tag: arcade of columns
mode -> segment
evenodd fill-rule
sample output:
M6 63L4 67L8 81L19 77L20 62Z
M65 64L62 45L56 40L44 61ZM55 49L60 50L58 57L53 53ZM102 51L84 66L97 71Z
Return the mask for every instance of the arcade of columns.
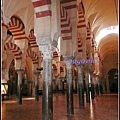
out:
M6 18L3 13L2 26L2 63L6 65L6 67L2 66L2 78L5 82L9 80L9 67L12 60L14 59L15 63L15 71L17 71L18 77L18 85L17 83L18 91L18 104L21 105L22 103L21 86L22 78L25 75L34 83L32 96L35 96L36 101L39 101L38 92L39 88L43 90L42 101L42 120L52 120L53 116L52 103L53 105L52 96L52 92L53 79L58 85L57 81L60 80L64 83L66 79L66 85L67 107L67 114L69 115L74 114L73 95L73 88L77 87L77 92L79 95L79 106L84 109L84 81L85 79L86 93L86 102L90 102L90 100L95 98L95 96L100 95L100 85L103 85L103 91L105 90L104 86L101 82L102 74L102 61L99 55L99 53L95 45L95 41L93 32L91 30L89 22L86 18L85 20L83 5L82 7L82 2L75 0L69 4L65 5L64 2L56 0L44 0L40 3L39 1L32 0L31 4L33 5L34 9L34 27L28 33L30 22L26 26L19 17L13 14L10 18ZM95 58L98 60L98 63L93 63L76 65L75 63L69 64L68 60L85 60ZM74 18L71 18L70 9L76 11ZM91 85L91 99L90 98L90 93L89 88ZM40 67L43 67L43 71L39 71ZM60 41L60 49L58 46L58 41ZM109 92L109 86L107 86L107 92ZM8 29L11 34L7 34ZM88 82L91 81L91 84Z

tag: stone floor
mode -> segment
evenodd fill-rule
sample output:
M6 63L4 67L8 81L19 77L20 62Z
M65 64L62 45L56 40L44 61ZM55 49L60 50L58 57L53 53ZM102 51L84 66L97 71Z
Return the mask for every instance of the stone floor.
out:
M89 103L86 103L85 101L85 108L79 108L78 94L74 94L74 115L70 116L67 116L66 101L66 95L59 94L58 97L54 94L53 97L53 120L118 120L118 95L116 94L103 94L97 97ZM42 95L41 97L40 95L38 103L34 98L23 98L22 105L18 105L17 103L17 99L16 97L12 97L8 100L6 100L2 101L2 108L1 106L2 113L1 111L2 116L2 120L42 120Z

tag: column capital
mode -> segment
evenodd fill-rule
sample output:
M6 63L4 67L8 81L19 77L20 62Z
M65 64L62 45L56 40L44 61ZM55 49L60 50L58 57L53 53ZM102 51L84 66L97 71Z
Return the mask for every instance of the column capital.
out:
M86 69L84 70L86 75L88 75L90 73L89 69Z
M90 71L90 72L91 77L95 77L94 76L93 72Z
M45 45L40 45L39 48L43 55L43 59L52 59L53 53L55 51L55 47L50 44L43 44Z
M79 65L78 67L77 65L78 73L82 73L83 66L81 65Z
M95 66L94 68L95 64L90 64L89 67L90 67L90 71L93 72L94 72L94 70Z
M51 44L52 44L52 42L51 38L46 36L42 36L38 34L35 34L35 35L37 39L37 41L36 41L38 45L38 46L42 46L48 44L46 45Z
M66 65L66 68L71 68L72 64L68 61L71 61L75 58L72 56L67 57L69 56L63 56L64 61Z
M84 64L84 69L88 71L89 69L90 71L90 64Z
M84 65L84 70L85 72L89 72L90 71L89 67Z
M26 70L24 69L16 69L17 73L24 72Z
M80 68L84 69L84 64L80 64L75 66L78 68Z

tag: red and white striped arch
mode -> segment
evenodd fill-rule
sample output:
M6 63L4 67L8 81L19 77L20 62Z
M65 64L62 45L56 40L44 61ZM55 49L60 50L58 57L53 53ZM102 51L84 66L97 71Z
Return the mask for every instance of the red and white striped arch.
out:
M64 71L63 67L60 67L60 72L64 72Z
M92 43L91 45L94 49L94 39L92 37Z
M91 34L90 25L88 21L87 30L86 43L86 47L91 46ZM90 49L86 49L86 59L89 59L90 55L90 51L91 47Z
M86 52L86 59L89 59L89 53L87 49Z
M78 19L77 17L78 21L77 24L77 28L82 28L86 27L86 24L84 14L83 12L81 3L77 6L78 14Z
M61 0L60 3L60 7L61 21L61 31L62 39L65 40L71 40L72 38L72 32L71 34L72 30L70 23L70 18L68 14L68 10L75 8L76 8L76 0L71 0L63 1Z
M92 56L90 57L94 57L94 42L92 37L91 44L91 48Z
M87 28L87 35L86 40L91 40L91 33L90 28Z
M38 47L37 43L36 42L36 37L34 35L34 30L33 28L30 32L30 33L28 37L28 38L31 48Z
M60 55L60 61L64 61L64 59L62 55Z
M21 59L22 59L22 52L19 47L15 44L10 42L6 43L5 42L4 49L5 50L9 49L14 55L16 60Z
M54 64L52 64L53 70L57 70L57 66Z
M25 32L25 28L23 22L17 17L15 16L13 16L12 15L11 20L8 25L8 29L10 30L13 35L14 40L17 40L26 39Z
M54 53L53 51L53 58L58 58L59 56L56 50Z
M52 14L50 7L51 9L50 5L51 7L51 0L32 0L32 1L34 8L36 16L36 18L46 17L47 16L51 16Z
M83 40L82 40L79 32L77 32L78 45L78 52L83 52L83 47L82 49L83 45Z
M82 39L82 34L84 34L80 32L84 30L82 29L86 29L86 24L84 15L82 3L79 3L77 7L78 12L77 13L77 31L78 45L78 52L81 52L79 53L83 52L83 40L85 39Z
M70 19L66 10L63 8L64 13L62 17L61 15L61 30L62 40L71 40L72 38L72 33L71 35L72 29L70 25Z
M34 51L28 50L27 51L27 57L30 57L32 60L33 64L38 64L38 59L39 61L38 56Z

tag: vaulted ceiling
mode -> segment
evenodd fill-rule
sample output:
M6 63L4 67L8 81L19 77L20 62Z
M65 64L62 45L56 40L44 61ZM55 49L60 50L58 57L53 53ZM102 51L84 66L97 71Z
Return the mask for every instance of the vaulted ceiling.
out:
M112 26L117 26L118 24L118 0L71 0L76 2L79 3L82 1L84 7L85 15L86 22L89 21L91 28L95 38L95 40L102 29ZM24 0L24 4L22 0L12 0L6 1L8 0L3 0L2 3L2 10L4 22L5 22L9 21L13 14L14 15L19 16L19 17L23 22L26 28L26 34L29 34L29 31L34 28L34 10L32 2L32 0ZM110 34L103 38L102 38L100 43L98 46L98 48L100 51L101 56L105 57L106 55L110 53L112 46L114 45L115 50L117 53L118 47L118 35L116 34ZM76 17L75 9L71 10L70 15L71 19L75 17ZM60 0L63 1L72 1L70 0Z

